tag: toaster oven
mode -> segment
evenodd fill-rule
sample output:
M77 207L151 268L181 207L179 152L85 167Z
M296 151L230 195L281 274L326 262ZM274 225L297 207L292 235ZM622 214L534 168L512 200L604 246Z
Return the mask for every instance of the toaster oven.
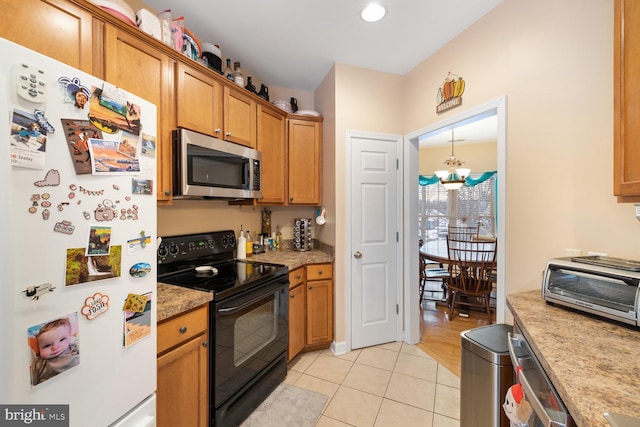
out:
M639 313L640 297L640 262L600 256L587 256L583 257L558 258L549 260L544 272L542 284L542 296L546 302L578 310L638 327L640 323Z

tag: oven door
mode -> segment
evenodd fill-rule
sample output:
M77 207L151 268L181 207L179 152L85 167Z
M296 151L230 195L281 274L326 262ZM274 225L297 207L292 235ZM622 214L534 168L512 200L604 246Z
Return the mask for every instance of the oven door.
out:
M516 372L514 377L521 385L525 396L531 405L533 413L528 422L528 427L574 427L575 425L567 410L520 330L516 324L513 333L509 333L508 346L513 366Z
M214 314L215 329L214 331L215 351L212 362L212 372L215 372L213 393L215 409L217 408L245 386L250 383L277 359L287 352L288 344L288 276L285 275L240 295L215 303Z

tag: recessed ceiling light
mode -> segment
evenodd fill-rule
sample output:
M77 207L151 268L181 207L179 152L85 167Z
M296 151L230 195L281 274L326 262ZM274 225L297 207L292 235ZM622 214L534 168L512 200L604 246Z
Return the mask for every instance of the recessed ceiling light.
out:
M362 10L361 15L362 19L367 22L376 22L380 20L385 16L386 12L385 8L378 4L370 4Z

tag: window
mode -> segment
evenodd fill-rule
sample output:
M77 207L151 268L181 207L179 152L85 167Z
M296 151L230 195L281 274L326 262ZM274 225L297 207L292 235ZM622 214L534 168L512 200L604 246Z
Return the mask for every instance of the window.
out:
M446 190L444 186L439 183L428 185L419 185L418 206L419 238L425 242L433 240L446 239L448 226L474 226L480 223L480 235L496 236L496 175L494 174L491 178L472 186L465 185L457 190ZM472 174L471 178L480 176Z

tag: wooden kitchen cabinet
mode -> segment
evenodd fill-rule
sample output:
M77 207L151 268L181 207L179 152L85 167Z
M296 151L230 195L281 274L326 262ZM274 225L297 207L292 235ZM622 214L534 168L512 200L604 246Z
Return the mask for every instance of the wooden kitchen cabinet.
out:
M100 41L99 37L93 38L94 29L98 28L103 24L88 11L67 0L33 0L23 3L17 3L13 0L0 0L0 9L5 11L2 15L0 26L0 37L14 42L71 66L101 78L101 71L98 66L94 67L94 48L98 48Z
M286 203L286 114L281 110L275 107L270 107L259 105L257 107L257 150L261 151L262 155L261 181L262 187L262 198L256 201L259 204L274 205L282 205Z
M305 343L305 270L303 266L289 272L289 338L288 361L290 361L304 349Z
M176 126L185 128L222 139L223 119L223 93L222 85L211 76L179 61L176 65Z
M157 180L156 184L158 202L169 202L172 198L172 163L171 132L174 127L172 98L173 94L173 60L165 54L140 38L114 26L106 23L104 35L104 48L105 80L156 105L157 109L157 128L155 132L156 142Z
M322 179L322 117L306 116L298 118L289 118L288 123L288 205L321 205Z
M245 89L233 84L224 85L223 97L224 95L224 112L223 116L224 130L224 139L236 143L256 149L256 102L250 94Z
M640 202L640 145L638 141L640 137L640 121L637 120L640 109L640 42L640 2L629 0L614 0L614 195L618 196L618 202Z
M333 339L333 282L332 278L333 268L333 264L327 263L325 264L315 264L306 266L306 346L312 346L330 343Z
M158 329L157 419L157 427L170 427L182 425L186 426L209 427L208 376L208 306L204 306L160 323Z

